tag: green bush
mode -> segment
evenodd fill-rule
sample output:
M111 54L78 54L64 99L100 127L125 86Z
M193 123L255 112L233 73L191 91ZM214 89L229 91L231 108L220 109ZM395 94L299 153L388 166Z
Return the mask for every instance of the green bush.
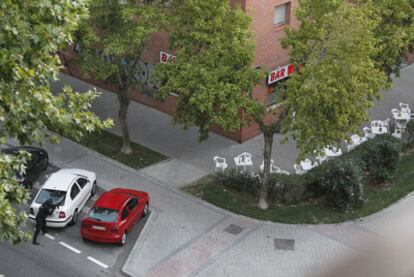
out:
M247 174L242 174L238 173L234 170L228 170L226 174L221 173L217 173L215 176L216 181L221 184L229 188L231 188L241 192L247 193L255 197L259 197L260 185L260 179L255 176L251 176Z
M402 149L402 143L397 139L388 134L377 136L375 138L368 141L359 146L355 149L360 157L360 159L363 163L363 170L371 182L378 183L391 180L395 171L397 165L400 158L400 153Z
M359 180L360 180L361 172L359 165L354 163L351 159L339 159L335 162L329 163L326 169L324 178L319 181L324 182L323 186L327 189L326 199L328 204L343 211L350 211L355 207L362 205L363 201L363 187Z
M271 174L270 184L269 189L268 200L273 203L283 203L292 204L297 203L303 201L306 189L306 179L301 175L293 175L275 174Z

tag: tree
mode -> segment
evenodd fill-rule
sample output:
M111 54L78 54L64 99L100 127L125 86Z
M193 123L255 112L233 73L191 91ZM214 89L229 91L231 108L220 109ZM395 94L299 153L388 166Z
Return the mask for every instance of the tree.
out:
M401 56L411 51L410 46L412 46L414 41L414 1L410 0L379 0L375 1L367 0L360 0L359 4L371 11L370 17L378 21L378 23L374 30L374 35L377 39L376 46L379 50L374 58L381 68L387 75L390 79L392 74L399 76L401 61Z
M90 16L82 22L77 35L80 46L80 63L82 72L89 77L104 81L108 84L117 88L119 104L119 119L121 126L123 141L121 152L125 154L131 154L129 130L127 123L127 113L130 102L132 90L136 88L139 83L140 67L140 60L145 46L150 37L162 27L165 17L162 11L162 6L156 1L145 0L141 1L130 0L120 1L92 0L90 7Z
M265 210L268 206L266 201L270 174L270 162L272 149L273 135L278 128L277 121L266 122L263 118L266 112L264 103L254 100L252 94L252 87L258 83L261 73L252 67L254 44L249 30L250 18L239 8L230 8L228 1L213 0L203 1L178 0L173 2L172 9L173 18L170 36L170 44L172 48L177 49L177 63L161 64L156 70L156 75L163 84L159 94L162 99L172 92L178 95L176 112L174 116L174 122L186 128L196 125L199 129L201 141L207 139L210 128L215 125L220 126L226 130L236 130L254 121L259 125L263 133L265 141L264 156L264 169L259 206Z
M360 126L363 122L368 120L367 110L374 105L373 100L380 98L379 89L390 87L385 74L378 66L374 60L378 53L378 41L375 36L375 31L379 23L368 16L371 12L368 8L351 5L344 1L331 0L327 1L320 1L300 0L297 15L302 24L299 30L289 30L283 42L284 47L291 47L291 58L297 65L301 65L300 70L287 81L287 93L286 104L288 111L287 116L282 125L282 131L290 135L297 143L302 158L306 155L313 155L315 150L319 150L328 145L335 145L348 138L350 133L357 133ZM324 14L320 13L320 6L324 6Z
M78 139L85 133L109 127L112 122L108 120L103 122L94 114L90 110L92 100L98 95L94 92L77 93L68 88L62 93L55 95L50 92L50 82L57 79L60 66L58 51L67 46L72 40L71 32L75 30L78 20L85 15L86 7L82 0L34 0L30 1L20 0L5 0L0 3L0 143L5 144L8 138L15 137L22 144L42 143L46 138L56 143L59 137L46 131L48 127ZM27 201L30 196L30 192L17 183L15 179L16 171L24 171L28 153L22 153L20 157L14 158L0 153L0 241L7 240L16 243L28 238L29 234L25 233L21 228L27 217L26 212L17 212L16 205Z
M258 81L259 73L250 67L253 60L253 44L250 38L251 34L248 29L251 20L239 9L230 9L228 1L216 0L198 0L194 1L182 0L172 1L171 12L171 29L169 34L170 48L176 50L176 63L160 64L155 70L155 76L162 84L158 94L160 99L164 99L171 92L178 94L174 122L181 125L186 129L192 126L198 126L200 135L200 141L207 139L210 128L214 125L218 125L227 130L238 130L244 123L242 117L242 108L248 104L251 97L252 85Z

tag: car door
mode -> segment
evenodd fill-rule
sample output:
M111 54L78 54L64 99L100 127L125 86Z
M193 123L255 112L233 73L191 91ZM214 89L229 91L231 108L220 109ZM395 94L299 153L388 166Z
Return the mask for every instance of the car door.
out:
M79 209L81 209L86 203L89 198L90 194L90 186L88 186L89 180L85 178L81 177L76 180L76 182L82 191L80 191L81 203Z
M80 207L82 202L82 198L80 194L81 190L79 186L76 182L74 182L71 187L69 192L69 196L71 201L71 207L69 207L70 210L72 215L77 208L79 213L80 210Z
M41 171L40 166L40 156L38 152L30 152L31 156L27 163L26 174L27 183L28 182L33 182Z
M129 226L130 220L129 214L130 215L128 207L125 205L122 209L120 214L120 218L119 223L120 230L122 230L122 232L125 232L125 230L129 231L130 229L130 224Z
M134 197L133 197L127 202L126 206L127 206L130 213L129 218L130 216L130 221L131 221L129 225L130 225L129 228L133 228L131 227L137 222L140 217L140 213L138 205L138 199Z

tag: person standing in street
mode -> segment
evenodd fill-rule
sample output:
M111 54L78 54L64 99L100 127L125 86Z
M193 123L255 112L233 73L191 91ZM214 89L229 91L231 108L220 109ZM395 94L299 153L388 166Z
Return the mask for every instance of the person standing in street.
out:
M39 208L38 212L35 219L36 226L35 229L33 236L32 244L35 245L40 245L37 241L37 237L41 230L43 235L47 232L46 229L46 218L52 214L53 214L54 209L52 203L52 199L47 199Z

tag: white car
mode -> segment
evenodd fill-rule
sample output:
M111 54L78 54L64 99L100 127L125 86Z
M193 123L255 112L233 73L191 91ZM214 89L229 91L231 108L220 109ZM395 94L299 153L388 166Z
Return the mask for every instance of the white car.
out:
M47 217L46 221L46 225L50 227L64 227L69 224L74 225L78 219L78 215L89 198L95 194L97 186L96 185L96 174L90 171L79 169L62 169L50 175L46 181L38 192L31 205L29 211L29 219L34 222L39 208L47 199L51 198L53 202L53 205L57 205L57 207L52 215Z

